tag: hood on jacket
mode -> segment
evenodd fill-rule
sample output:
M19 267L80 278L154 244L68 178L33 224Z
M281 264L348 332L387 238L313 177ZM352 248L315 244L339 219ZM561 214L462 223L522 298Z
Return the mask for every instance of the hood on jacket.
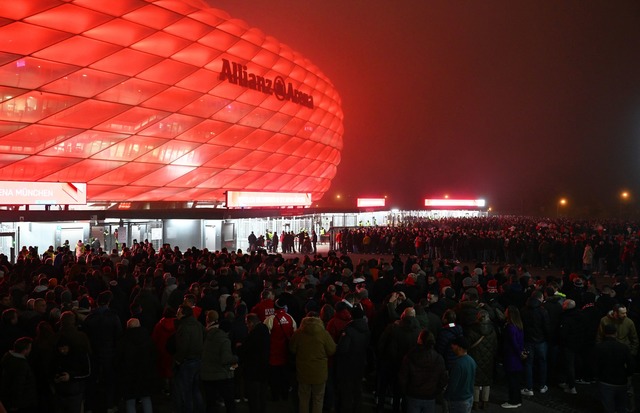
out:
M315 334L320 331L325 329L324 324L320 318L314 317L306 317L302 319L300 328L301 332L309 334Z

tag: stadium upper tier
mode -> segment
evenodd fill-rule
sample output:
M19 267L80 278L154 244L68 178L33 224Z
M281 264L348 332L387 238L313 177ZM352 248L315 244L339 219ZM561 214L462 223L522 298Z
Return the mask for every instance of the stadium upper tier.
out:
M186 201L223 201L226 190L237 190L311 193L315 202L328 190L341 159L343 120L340 97L327 77L305 57L257 29L197 1L91 0L33 0L4 2L0 10L0 181L87 182L87 202Z

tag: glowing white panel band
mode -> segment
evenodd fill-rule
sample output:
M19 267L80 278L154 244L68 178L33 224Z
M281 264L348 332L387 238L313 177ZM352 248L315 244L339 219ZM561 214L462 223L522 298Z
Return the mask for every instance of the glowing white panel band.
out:
M357 198L357 207L384 207L386 204L386 199L384 198Z
M470 200L443 199L425 199L425 206L430 207L483 207L487 204L484 199Z
M48 182L1 181L0 182L0 205L85 205L87 196L86 183Z
M265 207L286 207L303 206L307 207L311 205L312 199L310 193L295 193L273 192L257 192L235 191L227 191L227 208Z

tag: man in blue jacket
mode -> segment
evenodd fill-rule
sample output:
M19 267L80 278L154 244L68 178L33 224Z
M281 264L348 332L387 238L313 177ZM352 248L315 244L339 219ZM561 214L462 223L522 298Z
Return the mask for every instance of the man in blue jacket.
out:
M449 413L470 413L473 405L473 399L474 383L476 371L476 362L466 353L470 345L464 335L453 340L451 347L456 357L450 368L448 385L445 394L445 398L449 406Z

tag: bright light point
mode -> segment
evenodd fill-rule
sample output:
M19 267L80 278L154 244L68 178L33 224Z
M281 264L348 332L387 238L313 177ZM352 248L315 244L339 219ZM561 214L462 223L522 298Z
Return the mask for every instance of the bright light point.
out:
M444 198L447 199L449 198L449 195L444 195Z
M625 191L621 193L622 198L626 198L625 199L629 197L629 193Z
M335 196L337 197L335 198L340 199L341 197L341 195L339 194Z

